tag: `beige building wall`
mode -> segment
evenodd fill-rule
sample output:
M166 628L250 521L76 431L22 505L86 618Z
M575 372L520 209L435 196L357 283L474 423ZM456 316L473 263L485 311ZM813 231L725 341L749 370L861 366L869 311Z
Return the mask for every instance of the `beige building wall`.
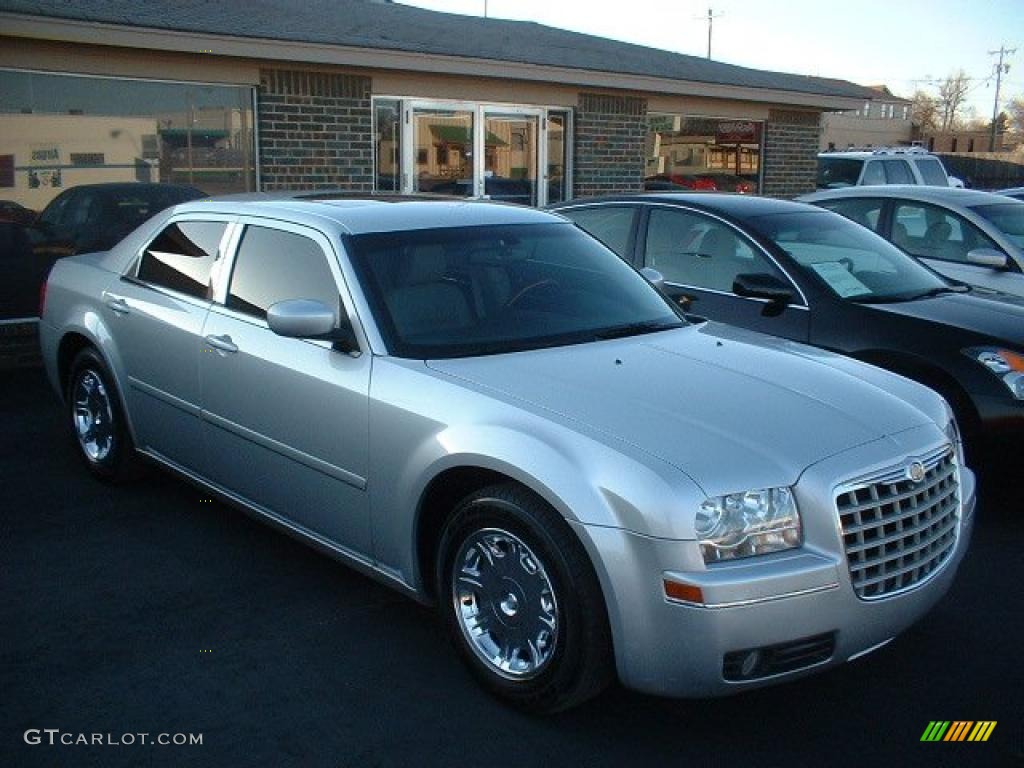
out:
M156 119L42 114L0 114L0 155L14 155L15 187L2 189L3 197L38 211L63 189L83 184L103 182L135 181L137 177L137 163L146 163L145 173L151 181L159 181L159 168L155 161L143 161L143 136L157 137ZM39 181L34 188L29 181L33 177ZM85 160L102 160L102 164L93 162L86 164Z
M912 125L910 119L894 118L864 118L855 114L835 113L823 113L822 118L822 128L820 140L820 147L824 152L832 143L835 150L843 150L850 146L863 147L869 146L878 147L910 145L912 136Z

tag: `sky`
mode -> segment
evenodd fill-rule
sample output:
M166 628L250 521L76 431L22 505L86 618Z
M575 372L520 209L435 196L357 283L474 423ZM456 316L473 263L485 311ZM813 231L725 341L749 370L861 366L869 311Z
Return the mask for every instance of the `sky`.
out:
M928 81L939 80L962 68L972 79L968 103L979 117L990 120L995 96L994 68L997 57L987 54L991 49L1017 48L1016 54L1004 60L1012 67L1004 77L999 102L1024 93L1024 0L859 0L848 4L857 10L844 13L847 3L824 0L692 0L486 0L489 17L519 19L702 57L707 53L707 12L713 10L712 59L750 67L849 80L864 85L886 84L896 95L910 98L918 88L935 94ZM447 12L483 16L485 0L399 0L405 4Z

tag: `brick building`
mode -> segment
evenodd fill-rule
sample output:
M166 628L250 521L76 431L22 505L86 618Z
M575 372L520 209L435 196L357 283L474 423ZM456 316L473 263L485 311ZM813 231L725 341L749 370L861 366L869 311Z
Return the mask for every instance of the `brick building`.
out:
M822 112L859 108L873 92L852 83L749 69L528 23L443 14L377 0L310 0L299 5L259 0L231 4L101 0L82 5L55 0L0 0L0 113L36 115L31 132L0 134L0 196L39 209L65 187L101 178L190 183L211 194L252 190L339 188L480 195L537 205L577 196L642 189L645 178L686 186L790 196L813 189ZM68 118L80 118L73 148L66 133Z

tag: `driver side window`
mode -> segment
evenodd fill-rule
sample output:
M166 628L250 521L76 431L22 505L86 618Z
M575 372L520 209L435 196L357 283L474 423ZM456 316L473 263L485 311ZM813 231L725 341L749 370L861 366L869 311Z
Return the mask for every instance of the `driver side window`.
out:
M648 220L645 247L645 265L661 272L667 282L711 290L732 293L735 277L740 274L770 274L785 279L764 256L756 251L730 227L721 222L692 212L679 209L652 208Z
M966 263L968 251L981 247L998 248L996 244L974 225L954 213L928 204L913 202L901 202L894 208L893 241L911 254L920 257L940 259Z

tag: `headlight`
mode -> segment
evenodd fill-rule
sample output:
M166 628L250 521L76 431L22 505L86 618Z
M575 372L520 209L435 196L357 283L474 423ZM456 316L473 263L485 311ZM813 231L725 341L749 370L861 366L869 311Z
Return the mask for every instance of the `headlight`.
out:
M1024 401L1024 355L1006 349L985 347L964 349L964 353L986 367L1004 383L1014 398Z
M695 529L705 563L710 563L741 558L783 550L799 546L802 538L800 517L790 488L782 487L737 493L709 499L702 504L696 516Z

